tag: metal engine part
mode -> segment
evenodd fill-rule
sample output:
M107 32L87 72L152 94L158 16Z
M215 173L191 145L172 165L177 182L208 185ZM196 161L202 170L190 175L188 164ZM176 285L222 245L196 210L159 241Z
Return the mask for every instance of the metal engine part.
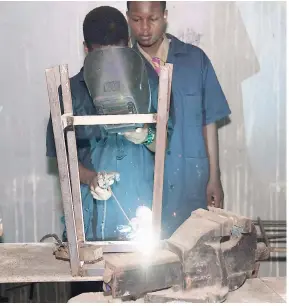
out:
M250 219L216 208L209 208L209 210L198 209L182 224L168 240L164 241L162 248L156 249L151 257L153 260L149 261L145 267L142 263L144 259L140 254L124 254L122 260L110 258L106 268L109 269L110 277L104 280L109 292L113 298L137 298L143 295L145 302L224 302L229 292L237 289L243 285L247 278L251 277L254 270L256 260L260 260L266 252L263 245L257 245L257 239L256 228ZM178 257L170 262L166 259L171 257L170 253ZM159 255L165 251L166 256ZM175 264L172 270L171 264Z

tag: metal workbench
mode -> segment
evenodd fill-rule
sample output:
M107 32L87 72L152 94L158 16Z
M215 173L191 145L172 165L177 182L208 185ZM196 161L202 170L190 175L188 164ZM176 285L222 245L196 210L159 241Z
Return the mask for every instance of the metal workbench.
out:
M227 300L223 303L286 303L286 277L266 277L268 278L263 278L247 279L244 285L235 291L228 293ZM118 300L114 300L109 296L102 297L100 293L84 293L69 300L68 303L98 303L105 302L109 303L114 302L118 302ZM143 299L139 299L134 303L142 303L145 301Z

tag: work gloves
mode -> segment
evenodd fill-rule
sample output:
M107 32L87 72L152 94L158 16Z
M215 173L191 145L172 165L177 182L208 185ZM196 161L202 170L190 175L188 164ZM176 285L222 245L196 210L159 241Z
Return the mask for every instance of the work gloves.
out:
M116 172L98 172L91 182L89 186L90 187L90 191L92 195L96 200L100 200L104 201L109 199L112 195L112 192L110 186L114 184L115 181L119 181L120 179L120 174Z
M135 144L140 144L144 143L147 139L148 133L148 128L146 124L143 128L138 128L133 131L131 131L123 133L124 137L129 141Z

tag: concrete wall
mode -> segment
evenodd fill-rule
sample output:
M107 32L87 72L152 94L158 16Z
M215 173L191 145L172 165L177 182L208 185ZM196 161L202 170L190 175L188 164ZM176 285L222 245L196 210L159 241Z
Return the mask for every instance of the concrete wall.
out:
M220 130L220 150L222 177L225 194L225 208L255 218L259 216L264 219L285 219L286 208L285 153L285 58L285 27L286 23L285 2L261 2L169 2L169 32L186 41L202 47L211 59L232 110L231 123ZM68 63L71 75L77 73L82 64L84 56L82 45L82 21L88 11L101 3L95 2L0 2L0 65L2 72L0 78L1 97L0 104L0 137L1 141L0 160L0 195L1 203L0 212L4 221L4 242L27 242L38 241L45 234L51 232L61 233L60 214L62 209L61 204L58 180L55 174L55 167L45 156L45 133L49 110L44 72L44 68L63 63ZM270 264L266 269L265 274L285 274L284 270ZM104 2L120 9L125 12L125 2Z

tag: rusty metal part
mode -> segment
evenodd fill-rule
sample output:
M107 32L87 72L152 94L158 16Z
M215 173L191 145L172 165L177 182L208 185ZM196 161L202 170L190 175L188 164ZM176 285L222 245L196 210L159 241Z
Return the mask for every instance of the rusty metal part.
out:
M73 124L73 117L67 117L67 123L71 125L66 129L66 141L68 150L67 151L71 181L71 188L73 203L73 207L75 223L75 227L76 237L77 243L85 241L84 227L83 218L82 203L80 189L80 183L77 151L75 131ZM59 65L60 78L62 91L64 113L72 114L73 112L72 99L71 95L68 69L68 65Z
M53 252L53 255L54 253L56 259L67 261L71 260L70 259L69 255L69 251L67 245L64 243L62 241L56 234L48 234L46 235L40 239L40 242L44 242L46 239L50 238L54 238L56 241L56 248Z
M284 226L286 227L287 222L284 220L262 220L263 225L266 226ZM253 220L255 221L251 221L256 225L258 224L258 220Z
M259 273L260 266L260 262L259 261L255 262L255 264L254 269L250 278L257 278Z
M169 115L170 103L173 66L172 64L165 64L161 69L159 79L158 106L157 128L156 131L156 145L154 175L153 200L152 208L153 216L153 220L154 232L156 236L156 240L159 240L161 231L162 200L163 194L163 184L165 152L167 143L166 141L167 137L167 123Z
M179 255L183 268L183 273L192 281L185 283L185 290L192 290L197 287L208 288L215 286L222 288L223 293L225 287L229 291L239 288L253 271L255 262L255 252L257 243L256 230L250 219L216 208L210 207L208 211L200 209L193 212L190 218L185 221L167 241L169 249ZM192 232L192 228L199 229ZM242 256L238 255L242 252Z
M177 255L167 250L158 249L150 256L142 255L141 253L121 254L111 254L106 260L105 266L106 270L104 274L105 291L111 292L113 298L137 298L141 296L145 293L170 287L181 284L183 278L181 264Z
M64 245L64 244L61 239L56 235L58 234L47 234L41 238L40 241L40 242L44 242L46 239L50 238L54 238L56 241L59 247L60 246Z
M54 238L56 241L56 247L54 251L53 250L53 255L55 255L55 258L59 260L70 261L69 250L66 244L62 242L62 240L55 234L47 234L41 238L40 241L40 242L44 242L46 239L50 238Z
M152 253L148 266L143 263L144 257L139 254L117 254L106 260L105 291L111 294L113 298L137 298L145 294L145 302L158 302L162 301L171 302L177 301L190 302L224 302L229 292L240 288L246 280L251 277L256 268L255 262L266 255L267 247L260 243L257 251L257 236L256 229L250 219L217 208L213 208L208 211L200 209L194 211L191 215L162 246L163 249L159 248ZM160 256L165 250L165 256ZM173 261L167 261L169 257Z
M257 247L255 255L255 259L256 261L260 261L268 259L270 256L270 248L267 247L265 243L261 242L259 242L258 244L257 242Z
M63 204L64 208L65 222L69 247L69 256L72 276L76 276L79 275L80 269L80 265L79 250L76 232L76 228L74 215L73 202L71 191L70 175L69 171L65 140L61 118L61 112L58 91L55 73L55 67L50 69L46 69L46 80L50 106L52 123L55 142L60 183Z
M255 225L260 227L261 236L257 236L259 240L263 241L267 248L270 253L286 253L288 248L284 247L278 247L272 246L272 243L279 241L278 242L286 243L286 237L287 239L286 230L286 221L275 221L265 220L265 221L258 217L256 222L254 220ZM267 231L272 233L277 231L277 233L269 234L267 234ZM284 232L280 234L278 232Z
M72 116L68 116L67 119L67 125L69 126L73 126L74 122L74 118Z
M92 264L97 262L103 258L103 253L102 248L91 245L86 245L79 248L80 255L80 260L85 263L88 264ZM69 251L67 245L60 245L54 250L53 254L55 255L56 259L67 261L69 261Z
M70 259L69 254L69 250L67 246L65 245L61 246L60 246L55 250L54 250L53 254L54 254L56 259L60 260L69 261Z
M268 248L270 247L270 243L265 231L264 226L262 221L258 216L257 221L258 219L258 224L260 228L261 233L263 237L265 243Z
M157 114L153 113L155 114L149 113L151 114L136 114L120 115L122 114L117 115L117 119L116 120L116 115L105 115L77 116L73 116L73 125L75 126L92 125L104 125L113 124L140 123L149 123L147 124L156 123L157 121ZM72 116L72 114L63 114L62 117L63 126L65 127L70 124L71 124L71 121L67 123L67 118Z

